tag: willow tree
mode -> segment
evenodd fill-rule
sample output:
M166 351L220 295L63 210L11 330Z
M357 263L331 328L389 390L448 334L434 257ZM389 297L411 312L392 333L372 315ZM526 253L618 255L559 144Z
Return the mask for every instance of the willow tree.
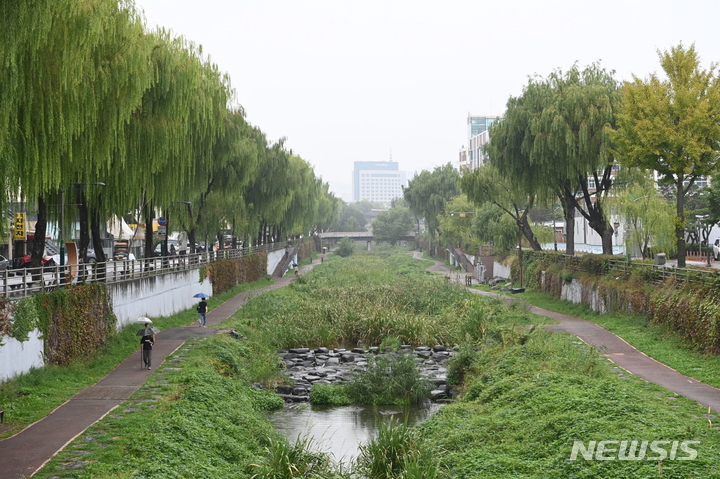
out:
M282 219L277 223L280 227L279 234L281 238L285 236L293 236L310 233L317 218L317 213L322 192L321 183L319 183L310 164L297 155L291 155L289 173L293 181L288 191L289 201L285 210L282 214Z
M203 57L201 50L181 37L173 37L164 30L149 34L152 40L151 66L154 72L153 84L143 93L141 105L133 113L123 132L123 141L115 153L113 167L106 171L108 188L105 197L116 211L129 211L137 208L139 202L144 214L146 233L145 255L152 255L152 218L156 205L167 207L173 200L187 200L176 196L178 191L195 179L198 171L198 164L208 166L213 162L213 146L223 134L229 92L226 79L213 64Z
M446 203L459 194L461 189L458 184L459 174L449 163L441 167L437 167L431 172L424 170L412 178L404 190L404 198L407 202L408 206L418 220L424 217L431 236L431 250L434 236L441 234L439 216L444 212Z
M472 203L480 207L488 204L492 204L511 218L517 227L518 244L520 238L524 236L533 250L540 251L542 248L533 231L529 218L529 213L534 205L534 198L520 191L506 178L499 174L493 163L479 167L465 175L459 180L462 191Z
M613 79L613 74L594 64L581 70L575 64L568 72L555 71L545 79L537 77L530 80L520 98L511 98L508 102L508 109L502 120L491 127L489 152L490 160L500 173L529 195L536 196L540 204L552 204L557 199L563 207L568 237L566 254L574 254L574 212L578 210L602 239L603 254L612 254L612 235L614 231L609 223L605 206L612 184L614 160L607 128L615 126L615 113L619 107L620 95L617 81Z
M334 196L334 194L329 191L329 184L318 178L320 194L314 225L315 225L315 232L319 233L327 230L332 223L338 218L340 213L342 204L340 199Z
M623 107L618 116L617 128L612 132L620 162L625 166L654 170L660 178L674 185L676 196L676 215L674 225L679 267L686 267L685 224L685 196L698 178L712 174L718 169L720 134L720 82L716 72L716 65L712 64L708 70L702 70L694 45L687 49L680 45L665 52L658 51L661 65L667 77L663 80L653 73L646 81L635 78L623 85Z
M278 222L282 220L292 198L288 193L296 179L292 177L290 169L290 158L292 154L284 148L284 139L265 147L259 154L259 169L256 175L246 187L244 193L248 207L250 225L256 229L258 244L267 242L267 231Z
M45 198L73 183L83 182L109 166L110 154L129 115L137 106L151 73L146 60L149 47L144 43L142 27L134 10L128 5L119 6L117 0L89 0L85 2L70 0L28 2L9 0L0 6L3 23L0 52L3 71L2 94L4 106L0 108L0 162L11 180L10 189L26 198L38 198L39 215L33 250L33 264L39 265L45 239Z
M193 178L179 194L192 203L186 207L190 217L185 225L190 243L193 247L199 227L207 236L211 223L215 232L224 228L229 223L234 231L239 218L245 217L247 208L245 204L244 189L256 176L259 166L259 154L262 147L260 143L261 133L246 122L243 109L227 109L224 119L224 132L211 147L212 160L209 164L204 161L195 164L196 170Z

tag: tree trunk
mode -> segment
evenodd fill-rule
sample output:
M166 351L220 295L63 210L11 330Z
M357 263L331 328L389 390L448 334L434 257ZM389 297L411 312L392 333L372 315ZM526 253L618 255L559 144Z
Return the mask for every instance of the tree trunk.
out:
M79 226L80 230L79 245L78 244L79 250L78 261L81 263L86 263L87 259L87 250L90 242L88 210L84 191L82 186L78 185L77 197L79 216Z
M37 219L31 253L31 257L30 266L34 268L41 266L45 248L47 221L47 211L45 197L40 195L38 198L38 208Z
M151 208L149 202L144 206L145 232L145 243L144 254L145 258L149 258L153 257L154 253L153 248L153 220L151 212Z
M197 253L195 246L196 244L196 228L193 228L187 231L188 237L188 250L189 254L192 254Z
M575 244L574 240L575 224L574 220L575 212L575 207L569 206L564 210L565 214L565 235L566 247L565 254L568 255L574 256L575 252Z
M542 251L542 248L539 242L535 236L529 223L527 220L528 210L525 210L520 218L517 219L517 224L522 235L525 236L532 249L535 251Z
M97 281L104 282L106 278L106 266L107 258L104 251L101 234L101 223L100 202L90 216L90 224L93 246L96 256L96 277Z

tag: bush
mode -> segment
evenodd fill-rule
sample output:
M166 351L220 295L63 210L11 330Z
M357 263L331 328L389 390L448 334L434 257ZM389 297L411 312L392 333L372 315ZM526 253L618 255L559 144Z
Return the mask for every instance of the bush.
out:
M355 246L349 238L343 238L340 242L338 246L335 251L335 255L336 254L342 257L347 257L353 255L355 251Z
M321 404L335 406L343 406L351 404L351 400L346 391L345 386L338 384L325 384L317 383L312 386L310 392L310 402L314 404Z
M392 353L369 358L367 370L357 372L351 383L346 386L348 395L354 403L380 405L402 405L417 404L430 397L431 385L428 381L422 378L416 365L414 355L401 353Z

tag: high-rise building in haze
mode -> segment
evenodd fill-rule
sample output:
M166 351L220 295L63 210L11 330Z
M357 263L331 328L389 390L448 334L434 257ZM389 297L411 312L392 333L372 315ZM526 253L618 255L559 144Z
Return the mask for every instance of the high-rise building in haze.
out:
M489 142L489 135L488 131L491 125L501 117L475 116L469 113L467 118L468 134L468 141L467 146L463 146L459 153L459 162L460 170L466 169L472 170L485 163L485 157L483 151L483 145Z
M353 201L358 201L365 200L382 203L389 207L392 200L403 196L402 187L406 185L407 179L406 172L399 170L397 162L389 161L356 161L354 164L354 169L352 177L353 191Z

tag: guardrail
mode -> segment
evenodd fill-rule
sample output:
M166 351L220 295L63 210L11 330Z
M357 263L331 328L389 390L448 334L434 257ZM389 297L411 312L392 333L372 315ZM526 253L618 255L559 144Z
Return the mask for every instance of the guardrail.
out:
M627 275L635 273L646 282L654 284L660 284L670 279L680 283L702 284L709 285L716 281L720 275L720 271L716 270L684 268L680 268L666 265L657 265L639 262L635 262L624 260L611 260L607 262L608 268L606 272L611 273ZM585 271L581 265L581 257L577 256L559 255L564 267L571 270L580 271Z
M97 282L114 283L129 281L144 277L162 275L196 268L201 265L225 259L233 259L258 253L274 251L285 248L286 243L272 243L264 245L239 249L223 249L216 251L186 255L177 255L129 260L110 261L103 263L60 265L34 268L11 269L0 272L0 293L2 297L16 299L30 296L40 292L49 292L70 284Z

